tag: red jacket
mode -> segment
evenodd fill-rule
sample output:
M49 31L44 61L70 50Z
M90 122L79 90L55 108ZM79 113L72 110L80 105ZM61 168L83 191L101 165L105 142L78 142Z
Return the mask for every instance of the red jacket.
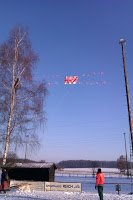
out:
M105 178L104 179L104 174L102 173L97 173L96 180L96 186L100 185L103 186Z

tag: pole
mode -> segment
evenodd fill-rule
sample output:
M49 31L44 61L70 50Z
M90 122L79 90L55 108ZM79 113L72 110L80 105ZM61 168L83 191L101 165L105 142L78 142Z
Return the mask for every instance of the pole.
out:
M26 161L27 149L27 141L26 141L25 154L25 159Z
M26 142L25 153L25 161L27 158L27 147L29 135L24 136L26 137L25 144Z
M126 41L125 39L120 39L119 44L121 44L122 48L123 63L124 71L125 82L126 92L127 101L128 111L129 122L130 132L131 141L130 156L130 160L131 170L130 168L131 172L131 193L129 194L133 194L132 189L133 191L132 184L132 166L133 150L133 127L132 118L132 114L130 100L129 87L128 82L127 71L126 67L125 52L124 45Z
M124 134L125 146L126 157L126 161L127 173L127 178L129 178L129 174L128 165L127 156L127 152L126 141L125 132Z
M125 52L124 45L126 41L125 39L120 39L119 43L121 44L122 48L123 61L124 69L125 84L126 90L126 95L127 99L128 113L129 121L130 131L132 146L132 154L133 152L133 129L132 118L132 114L130 100L129 87L128 82L127 71L126 67Z

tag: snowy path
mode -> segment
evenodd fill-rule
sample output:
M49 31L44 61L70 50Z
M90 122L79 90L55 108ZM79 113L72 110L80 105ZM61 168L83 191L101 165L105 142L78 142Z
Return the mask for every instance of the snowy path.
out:
M10 192L6 194L0 194L0 200L34 200L99 200L98 195L97 193L83 192L81 194L77 193L59 192L42 192L36 191L34 192L15 192ZM114 194L104 194L104 200L131 200L133 199L133 195L129 195L121 194L122 195Z

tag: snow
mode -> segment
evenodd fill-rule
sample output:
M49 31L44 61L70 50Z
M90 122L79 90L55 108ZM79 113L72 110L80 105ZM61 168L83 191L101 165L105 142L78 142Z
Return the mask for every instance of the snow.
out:
M70 182L73 181L77 182L77 181L82 183L82 193L70 192L50 191L44 192L46 191L29 191L31 192L25 191L18 191L17 189L13 188L10 189L12 190L6 193L7 194L1 193L0 196L0 200L7 200L5 199L12 200L97 200L99 199L98 195L97 190L94 189L95 183L95 179L93 178L75 177L56 177L56 181L66 182ZM104 186L104 200L129 200L133 199L133 195L129 195L128 193L131 192L131 187L129 184L131 180L130 179L122 178L106 178L106 183ZM119 182L124 183L126 184L122 185L122 191L120 191L120 196L115 190L115 184L112 183L118 183L116 182L121 183ZM93 182L94 183L89 183L89 182Z
M78 173L78 176L84 176L88 177L92 176L93 170L96 170L94 171L96 175L97 169L98 168L93 169L95 168L65 168L61 169L57 169L55 172L56 176L61 176L63 172L63 176L68 176L72 175L73 176L77 176ZM120 170L119 172L118 168L101 168L103 173L104 173L105 177L125 177L125 175L124 174L120 174Z
M0 200L6 200L4 199L13 200L96 200L100 199L98 197L97 191L96 193L86 192L78 193L60 192L52 192L35 191L27 192L11 191L4 194L0 194ZM133 196L131 195L123 194L117 195L119 194L109 194L105 193L104 196L104 200L129 200L133 199Z
M82 193L69 192L51 191L46 191L48 192L42 191L29 191L31 192L25 191L18 191L17 189L13 189L5 194L3 193L0 194L0 200L49 200L97 200L99 199L98 194L96 189L95 191L95 178L89 177L90 178L80 177L74 177L66 176L68 177L60 176L61 177L56 176L54 181L65 182L81 182L82 184ZM104 200L129 200L133 199L133 195L129 195L128 193L131 192L131 185L129 184L132 180L125 178L108 178L108 176L105 180L104 191ZM115 185L117 184L119 183L121 184L121 188L120 195L115 191ZM116 172L115 169L108 169L108 170L112 172ZM92 169L86 168L86 170L90 170L90 173ZM78 170L80 169L74 169L76 170L74 171ZM85 167L83 170L85 171ZM106 169L105 170L102 169L104 172Z

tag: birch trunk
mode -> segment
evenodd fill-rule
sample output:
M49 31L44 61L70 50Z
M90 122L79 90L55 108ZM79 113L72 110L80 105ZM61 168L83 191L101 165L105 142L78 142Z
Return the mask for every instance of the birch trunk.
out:
M11 122L13 114L14 105L15 99L15 86L14 88L15 83L14 68L16 66L13 66L13 80L11 92L11 106L9 114L9 117L8 121L7 130L6 142L3 156L3 160L2 165L5 165L6 164L7 156L8 149L10 140L10 135L11 131L10 130L11 126Z

